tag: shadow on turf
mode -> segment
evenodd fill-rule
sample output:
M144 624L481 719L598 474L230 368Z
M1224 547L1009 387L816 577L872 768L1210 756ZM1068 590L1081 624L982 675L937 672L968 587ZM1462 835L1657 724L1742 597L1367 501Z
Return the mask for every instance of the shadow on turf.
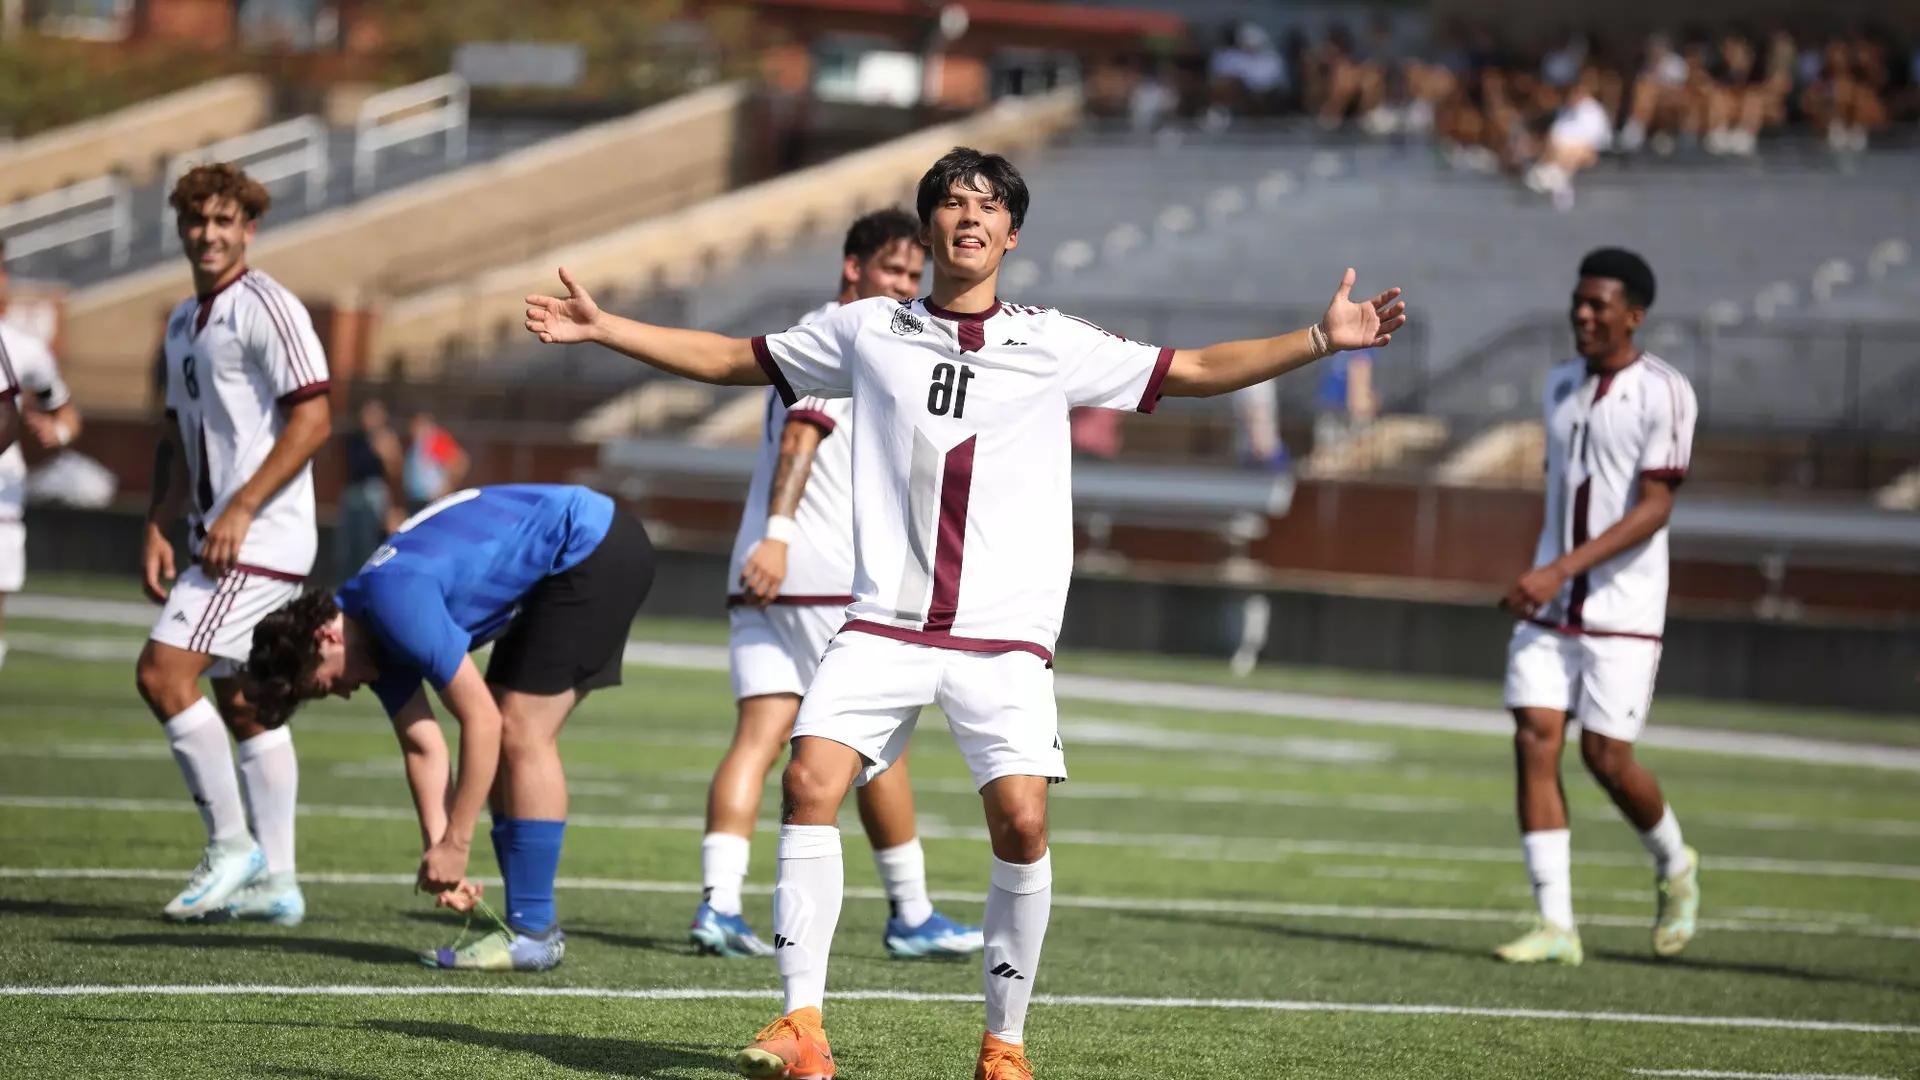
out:
M664 953L679 956L697 955L697 949L684 937L666 938L629 934L563 922L563 928L568 939L593 941L617 947ZM442 928L459 926L459 922L438 913L409 912L401 917L412 921L431 924Z
M0 897L0 914L66 919L87 918L146 918L151 916L152 909L125 905L95 904L75 904L57 901L30 901Z
M1920 991L1920 983L1862 975L1813 971L1784 965L1703 959L1685 956L1664 959L1657 956L1595 949L1589 955L1614 962L1669 969L1680 969L1716 973L1778 977L1819 984L1843 984L1875 989L1885 989L1910 992Z
M363 1029L456 1043L487 1049L534 1053L561 1067L610 1076L631 1077L669 1077L710 1070L733 1071L731 1055L723 1055L710 1048L652 1043L628 1039L491 1031L464 1024L428 1021L372 1020L361 1023Z
M104 937L72 937L61 939L64 943L134 948L144 948L157 946L191 949L264 949L384 965L417 963L416 951L399 946L313 937L286 937L263 934L257 935L222 933L184 933L133 933Z
M1668 969L1681 969L1723 974L1754 975L1789 979L1816 984L1839 984L1909 992L1920 990L1920 983L1855 974L1813 971L1785 965L1702 959L1690 957L1668 958L1596 948L1587 954L1595 959ZM1209 925L1230 930L1245 930L1297 939L1338 944L1348 944L1430 954L1456 955L1479 961L1492 960L1491 948L1472 948L1375 935L1224 918L1184 915L1176 916L1144 915L1140 917Z

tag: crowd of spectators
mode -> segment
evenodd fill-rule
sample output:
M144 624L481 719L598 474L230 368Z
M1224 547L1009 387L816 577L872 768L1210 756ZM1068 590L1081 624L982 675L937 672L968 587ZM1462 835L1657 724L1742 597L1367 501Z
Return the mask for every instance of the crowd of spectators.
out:
M1456 167L1524 174L1535 190L1551 190L1602 152L1670 154L1680 149L1735 156L1753 155L1771 133L1790 130L1813 133L1838 152L1864 151L1871 135L1920 117L1920 42L1903 42L1880 29L1691 28L1629 41L1573 30L1528 43L1507 42L1486 27L1448 25L1410 45L1403 25L1380 18L1357 33L1337 22L1316 36L1298 27L1277 39L1252 22L1223 27L1206 52L1144 61L1124 105L1136 124L1147 128L1184 116L1218 129L1244 118L1304 116L1326 129L1433 138Z

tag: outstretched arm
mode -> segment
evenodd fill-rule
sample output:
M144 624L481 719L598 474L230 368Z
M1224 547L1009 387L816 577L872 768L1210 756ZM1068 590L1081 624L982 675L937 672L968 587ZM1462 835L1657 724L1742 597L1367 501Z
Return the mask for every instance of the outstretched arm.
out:
M1337 351L1383 347L1406 321L1405 303L1396 302L1401 290L1394 287L1369 300L1357 302L1348 299L1357 274L1348 268L1322 320L1315 326L1270 338L1226 342L1195 349L1176 350L1161 391L1166 396L1206 397L1222 394L1277 377Z
M783 428L780 452L768 499L768 525L766 534L747 556L742 571L741 585L748 600L757 606L765 607L778 597L786 573L789 542L786 535L779 535L793 526L792 519L800 504L823 433L815 423L789 418ZM785 519L784 529L774 524L777 519Z
M653 326L602 311L564 267L558 273L567 294L564 298L536 295L526 297L525 327L543 343L594 342L666 372L702 382L727 385L766 385L769 381L756 360L749 340L702 331Z

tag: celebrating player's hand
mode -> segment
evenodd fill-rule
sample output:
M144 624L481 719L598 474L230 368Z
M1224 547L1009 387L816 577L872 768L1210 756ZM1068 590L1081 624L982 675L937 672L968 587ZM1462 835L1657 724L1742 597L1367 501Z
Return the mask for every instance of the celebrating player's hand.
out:
M210 577L217 578L232 570L237 563L248 531L253 521L253 512L231 502L209 529L201 547L200 561Z
M1391 288L1371 299L1357 302L1350 300L1349 295L1357 276L1353 268L1348 267L1320 324L1332 351L1383 347L1389 343L1392 334L1406 323L1406 304L1395 302L1402 290Z
M789 544L783 540L762 539L749 553L744 562L741 579L744 597L755 606L763 608L771 604L778 596L786 575Z
M438 896L461 886L464 881L469 857L469 848L441 840L428 849L423 855L418 873L417 884L420 889Z
M155 603L164 604L176 574L173 546L160 526L150 523L146 526L142 562L142 583L145 594Z
M527 306L525 325L542 343L570 343L592 340L601 311L589 293L579 285L565 268L558 269L559 279L568 292L565 298L536 295L526 297Z
M1569 576L1554 562L1531 570L1521 576L1503 599L1502 606L1515 615L1524 618L1529 617L1556 597Z

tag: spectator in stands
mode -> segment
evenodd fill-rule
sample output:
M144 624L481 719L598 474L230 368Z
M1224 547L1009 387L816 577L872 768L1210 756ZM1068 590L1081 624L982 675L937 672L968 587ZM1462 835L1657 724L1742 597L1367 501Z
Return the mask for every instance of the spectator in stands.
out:
M334 580L343 581L352 575L403 517L399 494L406 453L390 424L386 406L380 400L370 400L360 405L358 428L349 435L346 447L346 484L341 495L339 518L334 538Z
M1289 74L1286 63L1265 29L1251 21L1223 28L1220 42L1208 60L1209 104L1207 118L1210 125L1223 128L1233 115L1269 115L1278 111L1282 100L1288 94Z
M1277 382L1270 380L1245 387L1232 393L1231 404L1236 419L1235 432L1235 446L1241 461L1251 468L1280 472L1291 470L1291 458L1280 434L1280 408Z
M1573 176L1595 164L1612 140L1612 121L1594 93L1596 78L1590 73L1583 73L1569 90L1565 105L1559 111L1548 132L1544 149L1525 177L1526 186L1534 192L1551 195L1556 209L1570 211L1574 204Z
M405 457L403 478L410 512L414 512L460 487L466 477L470 463L468 456L457 440L427 412L421 411L413 416L410 426L410 443Z

